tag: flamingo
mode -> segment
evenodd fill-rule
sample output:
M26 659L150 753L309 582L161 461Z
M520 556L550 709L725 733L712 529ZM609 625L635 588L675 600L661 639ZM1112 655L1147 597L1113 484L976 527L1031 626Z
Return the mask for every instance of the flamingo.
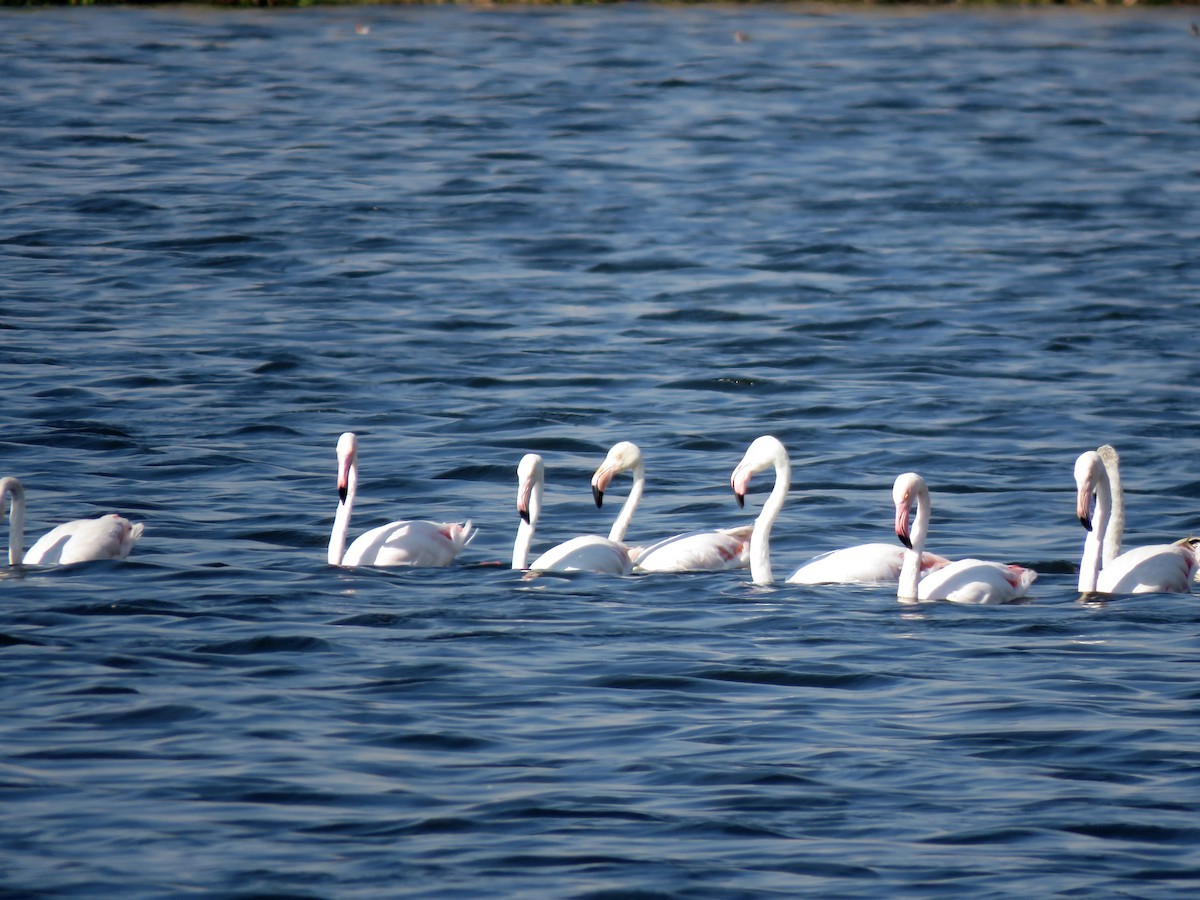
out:
M337 482L339 503L328 547L328 564L343 566L407 566L442 567L450 565L461 551L474 537L477 531L469 520L464 523L436 523L427 521L399 520L372 529L361 535L346 550L345 545L357 487L357 438L353 432L341 434L336 449L338 464Z
M1077 516L1087 532L1080 567L1078 589L1082 594L1101 593L1108 594L1165 592L1190 593L1192 581L1197 572L1198 563L1196 547L1187 540L1174 544L1149 545L1126 551L1101 567L1106 534L1112 514L1112 493L1109 474L1102 456L1098 451L1086 451L1076 459L1074 473L1077 489ZM1094 513L1092 507L1093 496L1095 500Z
M930 495L924 479L916 473L910 472L898 476L893 487L896 535L908 549L899 578L898 599L905 602L938 600L942 599L960 603L1006 603L1024 596L1038 575L1034 570L1019 566L968 558L956 561L920 576L917 563L925 543L931 511ZM909 517L915 503L916 514L910 530Z
M521 518L513 551L512 568L542 572L546 571L563 572L581 571L608 574L629 575L632 571L632 561L628 548L618 542L596 535L580 536L562 543L540 555L531 565L527 565L530 548L540 514L544 485L544 461L539 454L529 453L523 457L517 468L518 483L517 508Z
M19 563L30 566L65 565L100 559L124 559L129 555L135 542L141 537L144 527L142 523L133 524L127 519L116 514L108 514L95 518L74 520L58 526L43 536L22 556L25 512L25 492L20 480L11 476L0 479L0 521L2 521L4 500L9 498L10 510L9 543L9 564L14 567Z
M790 485L790 458L783 444L773 435L757 437L731 475L731 482L738 504L742 507L751 476L773 466L775 470L775 484L753 525L749 549L751 573L754 583L765 585L774 583L769 544L770 532L786 498ZM905 556L904 549L891 544L879 542L861 544L820 555L798 569L786 580L790 583L821 584L888 583L898 579ZM945 565L950 561L931 553L923 553L921 557L922 569L927 571Z
M680 533L634 551L634 569L639 572L685 572L728 569L745 567L748 562L749 542L753 526L740 526L735 528ZM604 492L615 477L623 472L632 471L633 486L609 535L610 540L623 542L625 533L644 490L645 478L644 460L639 447L632 442L622 441L613 446L592 478L593 496L598 507L602 506Z

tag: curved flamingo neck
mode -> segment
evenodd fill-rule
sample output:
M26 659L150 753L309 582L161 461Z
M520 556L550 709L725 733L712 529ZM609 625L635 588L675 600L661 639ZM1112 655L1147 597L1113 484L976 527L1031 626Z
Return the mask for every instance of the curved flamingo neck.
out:
M540 510L544 488L544 478L539 474L535 477L528 503L528 522L524 517L520 519L516 538L514 544L511 569L522 570L528 568L530 549L540 515Z
M1102 567L1108 565L1121 554L1125 524L1125 515L1118 452L1110 445L1106 444L1098 448L1097 452L1103 462L1108 479L1110 500L1108 521L1102 544Z
M345 553L347 536L357 487L357 467L356 454L352 454L348 459L346 494L344 499L340 499L331 533L327 557L329 565L341 565Z
M775 482L772 491L755 521L750 541L750 556L752 580L757 584L768 585L774 582L773 574L770 558L770 533L774 523L784 503L790 487L790 461L785 451L780 448L772 456L775 473Z
M1080 564L1078 587L1079 593L1091 593L1095 592L1102 563L1103 552L1109 527L1112 504L1112 497L1108 474L1104 467L1097 465L1092 468L1095 496L1095 508L1091 518L1092 529L1087 532Z
M920 563L926 541L931 514L931 500L927 486L922 482L916 488L916 513L910 533L911 548L906 549L899 578L898 597L905 600L918 600L918 586L921 570Z
M638 458L632 469L633 485L608 535L609 540L618 543L623 542L626 532L643 493L645 482L645 469L643 461Z
M25 495L23 487L16 477L6 477L0 480L0 521L3 517L3 507L6 496L10 501L9 520L9 566L19 565L23 558L23 537L25 510Z

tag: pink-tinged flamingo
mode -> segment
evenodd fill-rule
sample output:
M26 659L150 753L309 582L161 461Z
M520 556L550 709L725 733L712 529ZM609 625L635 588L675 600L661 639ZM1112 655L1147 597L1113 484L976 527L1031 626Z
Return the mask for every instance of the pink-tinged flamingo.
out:
M135 542L141 537L144 527L142 523L135 524L115 513L94 518L73 520L56 527L38 539L30 549L22 555L25 509L25 494L21 481L11 476L0 479L0 520L2 520L4 501L8 498L10 509L9 538L9 565L45 566L66 565L100 559L124 559L129 555Z
M442 567L450 565L477 532L470 521L462 523L436 523L428 521L398 520L372 529L361 535L346 549L345 545L357 487L357 439L354 433L348 432L341 435L337 445L337 483L339 502L328 548L328 561L331 565L348 566L399 566Z

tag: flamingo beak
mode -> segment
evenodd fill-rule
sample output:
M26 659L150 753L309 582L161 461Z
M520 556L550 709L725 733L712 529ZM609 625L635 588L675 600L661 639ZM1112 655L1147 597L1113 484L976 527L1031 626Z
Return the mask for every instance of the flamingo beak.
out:
M521 484L518 494L517 505L517 509L521 518L526 524L530 524L529 501L533 486L532 481L526 481Z
M910 530L909 515L911 507L911 498L906 494L896 506L895 523L895 532L897 537L906 548L912 549Z
M1077 516L1082 526L1088 531L1092 531L1091 514L1090 509L1091 505L1092 491L1090 483L1084 483L1080 488L1077 494Z
M340 502L345 502L348 492L348 488L350 464L350 460L348 456L339 456L338 462L337 489Z
M602 508L604 492L610 482L616 473L613 467L602 465L594 474L591 484L593 498L597 508Z
M731 485L739 508L744 508L745 501L745 497L748 491L749 482L752 472L740 464L734 471L731 477Z

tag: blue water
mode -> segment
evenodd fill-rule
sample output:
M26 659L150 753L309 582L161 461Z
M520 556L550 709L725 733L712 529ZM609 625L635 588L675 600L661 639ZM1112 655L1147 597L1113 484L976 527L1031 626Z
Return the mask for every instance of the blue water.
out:
M0 13L0 468L26 483L31 538L66 519L118 511L146 525L130 560L0 575L0 895L18 897L902 897L1195 896L1200 887L1200 602L1180 594L1079 602L1072 465L1079 452L1110 441L1123 453L1130 546L1200 532L1200 156L1200 47L1187 10L1079 12L857 10L774 6L556 9L391 8L246 12L199 9L18 11ZM891 538L890 484L899 471L920 470L935 498L931 549L1029 564L1042 572L1029 603L1004 607L900 606L887 588L751 586L747 572L675 576L522 578L505 567L515 529L515 464L529 450L547 457L547 505L535 547L607 527L626 482L596 511L587 481L612 442L635 439L647 456L649 486L630 540L750 521L767 491L762 483L739 511L727 481L748 443L763 432L780 436L794 456L793 488L773 542L779 577L822 549ZM353 534L393 518L474 519L479 536L450 570L339 571L324 562L336 500L333 444L344 429L360 434L362 478Z

